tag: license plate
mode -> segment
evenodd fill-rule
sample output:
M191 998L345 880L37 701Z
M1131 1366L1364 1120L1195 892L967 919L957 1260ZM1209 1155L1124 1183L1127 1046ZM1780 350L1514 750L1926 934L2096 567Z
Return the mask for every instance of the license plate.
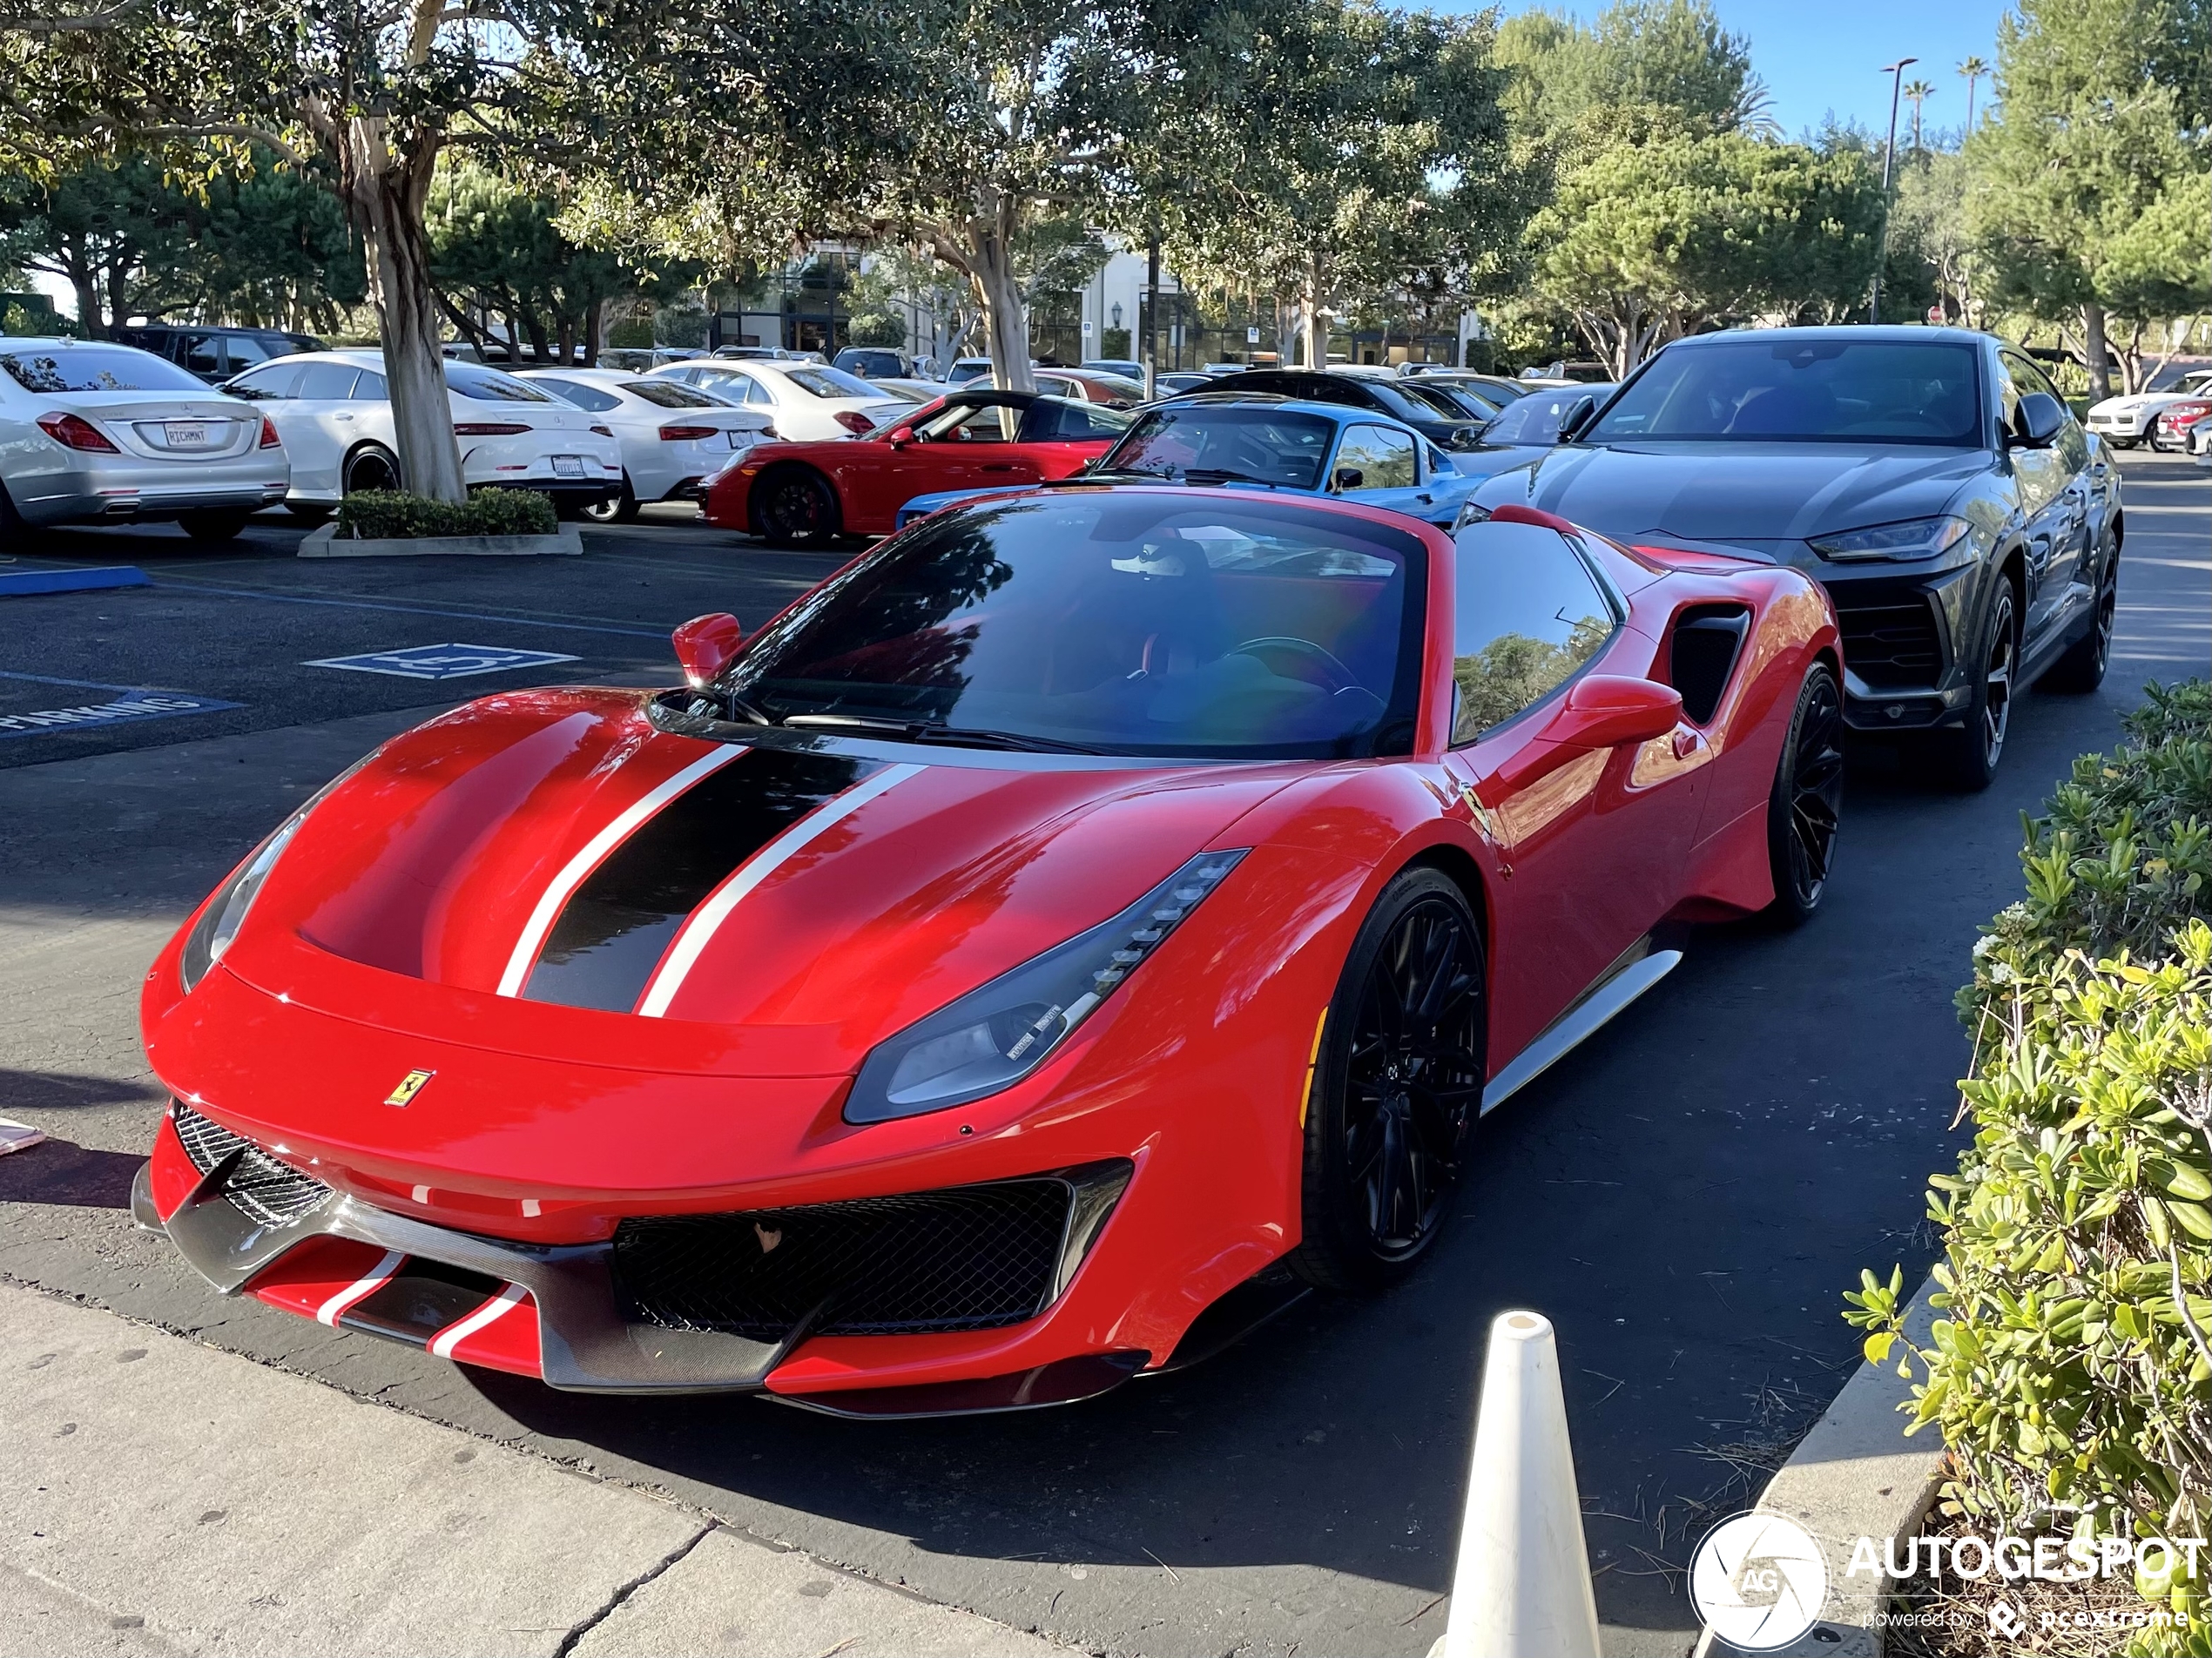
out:
M582 479L585 475L585 464L583 457L571 455L556 455L551 457L554 474L556 477Z
M165 437L169 447L179 448L207 447L210 441L208 428L205 422L192 421L171 421L165 424Z

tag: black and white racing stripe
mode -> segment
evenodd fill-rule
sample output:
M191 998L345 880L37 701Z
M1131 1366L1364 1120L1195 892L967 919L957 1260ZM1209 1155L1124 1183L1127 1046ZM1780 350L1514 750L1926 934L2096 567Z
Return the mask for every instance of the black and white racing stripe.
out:
M543 940L520 966L511 961L504 993L570 1006L660 1016L729 910L794 853L860 805L922 769L838 756L751 748L733 763L698 768L688 785L666 796L583 872L572 862L537 907L516 954L533 947L532 930Z

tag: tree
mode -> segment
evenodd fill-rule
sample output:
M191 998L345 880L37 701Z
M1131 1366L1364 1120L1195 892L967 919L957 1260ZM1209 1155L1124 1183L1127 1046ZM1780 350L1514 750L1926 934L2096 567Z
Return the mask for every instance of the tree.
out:
M1997 296L2036 317L2079 329L2078 350L2095 399L2109 394L2112 362L2107 322L2121 292L2113 252L2162 200L2182 203L2182 181L2203 172L2204 62L2176 45L2205 39L2206 0L2021 0L2019 14L2000 27L1997 79L2002 108L1968 139L1975 186L1968 197L1970 226L1992 272ZM2196 249L2212 239L2212 221L2191 226ZM2145 292L2138 273L2128 292Z
M1974 130L1974 101L1979 80L1991 72L1986 62L1977 55L1970 55L1957 65L1957 73L1967 80L1968 87L1966 119L1963 131L1970 137Z
M165 273L174 269L185 254L185 239L179 225L180 201L168 188L159 168L135 156L115 161L93 160L38 178L19 178L0 197L0 259L26 271L54 276L69 283L75 294L80 326L89 338L105 338L134 314L158 318L169 307L169 298L159 292Z
M1514 162L1501 102L1509 78L1494 61L1492 20L1388 11L1367 0L1268 0L1238 11L1217 9L1168 30L1178 44L1173 65L1158 64L1156 137L1132 170L1122 221L1159 238L1174 269L1193 284L1284 298L1298 313L1305 361L1325 361L1330 311L1345 313L1413 286L1436 302L1497 289L1515 269L1517 235L1536 194L1534 178Z
M1526 11L1500 27L1497 61L1516 72L1507 104L1523 142L1563 155L1569 165L1601 145L1648 129L1653 111L1669 111L1673 127L1697 132L1743 131L1758 137L1771 133L1770 96L1751 69L1748 41L1726 31L1708 0L1615 0L1587 28L1548 12Z
M1617 378L1624 376L1660 344L1716 320L1770 312L1833 313L1858 299L1872 264L1880 222L1879 187L1859 158L1723 133L1610 145L1561 180L1555 198L1528 226L1534 293L1566 313Z
M1936 91L1932 84L1923 78L1917 78L1902 87L1900 95L1912 104L1911 147L1917 154L1922 151L1922 118L1924 102Z

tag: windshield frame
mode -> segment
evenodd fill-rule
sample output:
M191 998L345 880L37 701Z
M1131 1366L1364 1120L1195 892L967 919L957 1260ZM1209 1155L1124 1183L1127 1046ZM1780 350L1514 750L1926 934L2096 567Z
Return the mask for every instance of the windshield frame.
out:
M1863 347L1964 353L1973 366L1974 408L1971 433L1965 435L1923 436L1835 434L1811 436L1764 433L1653 434L1605 430L1636 391L1668 360L1669 349L1683 354L1674 361L1695 363L1697 354L1766 349L1777 353L1790 340L1777 337L1779 331L1741 329L1725 331L1725 337L1712 337L1712 342L1683 341L1656 354L1608 395L1595 418L1574 441L1580 445L1600 448L1614 445L1716 443L1739 447L1752 444L1961 449L1990 447L1990 381L1986 354L1978 342L1952 339L1901 340L1879 336L1860 339L1819 336L1804 339L1807 346L1838 348L1835 354Z
M1311 528L1341 520L1350 539L1379 544L1402 561L1404 587L1390 693L1380 716L1361 732L1300 743L1175 746L1122 744L1110 747L1008 751L996 744L969 748L948 738L919 741L903 738L900 731L745 723L726 716L707 721L726 740L758 740L774 745L822 740L896 750L903 758L927 751L941 763L989 764L1029 769L1035 763L1073 763L1080 769L1157 769L1203 765L1333 764L1345 760L1413 755L1428 701L1427 668L1433 582L1431 552L1419 533L1302 495L1283 498L1239 492L1226 500L1209 490L1204 502L1186 502L1184 490L1157 486L1111 486L1097 493L1117 499L1167 496L1161 512L1211 510ZM765 657L894 560L929 568L937 543L951 540L979 516L1046 512L1068 504L1064 498L1033 495L954 506L930 516L886 540L779 613L748 641L737 660L706 691L732 713L759 692ZM698 721L709 713L698 692L675 692L666 706ZM1013 733L1048 743L1069 741L1039 733ZM948 730L967 730L955 717Z

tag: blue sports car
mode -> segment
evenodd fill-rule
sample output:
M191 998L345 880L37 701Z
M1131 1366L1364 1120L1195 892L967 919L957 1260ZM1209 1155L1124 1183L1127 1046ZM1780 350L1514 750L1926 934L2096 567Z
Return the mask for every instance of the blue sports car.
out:
M1145 481L1335 495L1402 513L1449 529L1480 480L1460 474L1450 457L1409 426L1372 410L1263 394L1219 393L1180 397L1145 410L1109 452L1059 486ZM927 494L909 500L896 515L899 528L946 505L1005 490L969 489Z

